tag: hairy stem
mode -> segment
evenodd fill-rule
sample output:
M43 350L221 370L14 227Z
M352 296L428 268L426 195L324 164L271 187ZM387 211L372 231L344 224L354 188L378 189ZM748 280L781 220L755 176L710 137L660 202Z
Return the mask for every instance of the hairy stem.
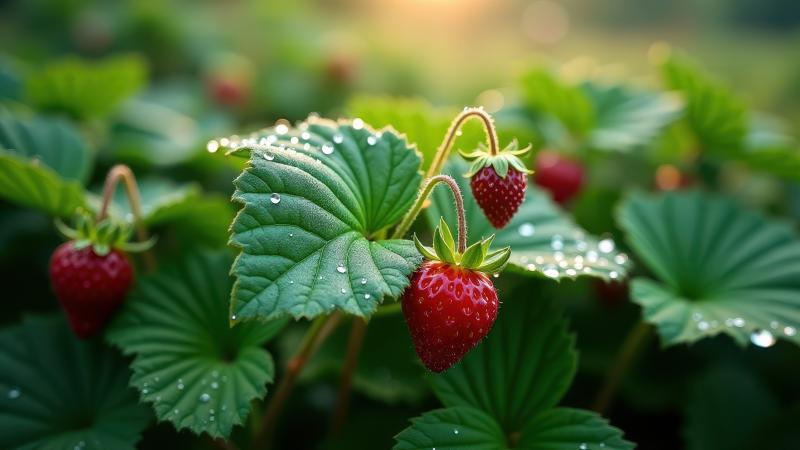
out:
M339 311L328 316L316 318L304 336L300 346L297 351L288 362L286 372L274 392L263 416L261 426L254 440L253 448L260 449L267 449L271 444L270 438L272 434L278 418L298 376L309 359L313 356L320 346L340 322L342 315Z
M145 243L149 238L143 218L141 206L141 198L135 176L131 169L127 165L119 164L114 166L109 170L104 183L101 206L96 216L96 221L99 222L107 217L109 207L118 183L121 179L124 185L134 220L138 240ZM155 269L156 262L152 252L148 250L143 253L145 267L149 270Z
M367 322L360 318L355 318L351 330L340 380L340 385L330 428L330 436L337 436L341 431L345 423L348 411L353 377L357 368L359 356L363 342L367 324Z
M612 403L620 384L624 378L633 362L650 336L652 331L652 326L642 320L633 327L624 341L618 353L602 387L594 401L593 408L597 413L604 414L608 409Z
M419 194L412 207L404 217L393 233L392 239L399 239L404 236L423 208L434 187L439 183L443 183L447 184L453 194L458 220L458 252L462 253L466 250L467 228L462 194L457 182L450 176L441 174L428 178L425 182Z
M466 108L452 121L443 141L437 150L436 154L432 163L427 172L426 177L431 177L441 172L443 166L448 157L461 126L470 118L476 118L480 119L484 127L487 137L487 142L490 154L495 156L499 151L499 143L493 119L490 115L481 108Z

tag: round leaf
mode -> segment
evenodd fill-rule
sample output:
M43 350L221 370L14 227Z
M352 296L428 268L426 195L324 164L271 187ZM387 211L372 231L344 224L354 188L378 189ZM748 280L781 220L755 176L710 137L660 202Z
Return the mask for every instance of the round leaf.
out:
M409 283L408 277L423 260L411 241L379 239L385 230L399 221L416 197L421 182L419 154L392 130L373 131L357 120L350 124L313 119L293 131L281 126L250 138L241 144L253 147L248 168L236 179L234 200L244 205L232 225L231 243L242 250L232 269L237 278L233 293L232 312L236 319L254 318L269 319L287 316L311 318L337 309L360 316L369 316L386 296L397 297Z
M135 392L127 384L130 372L123 358L97 341L80 341L71 332L61 317L26 319L23 324L0 331L0 448L56 450L78 448L87 450L134 449L142 430L150 423L151 417L146 407L138 403Z
M529 185L525 197L525 201L507 226L499 230L492 227L472 195L468 180L462 176L467 170L467 163L459 158L453 158L447 164L445 172L455 177L461 188L468 227L468 243L496 234L492 248L511 247L512 252L508 268L524 274L542 274L552 279L571 278L587 275L608 279L620 279L626 276L629 263L627 255L617 252L614 241L610 239L599 240L587 234L553 203L549 196L534 186ZM437 187L432 196L432 203L426 212L430 223L438 223L440 215L452 228L457 224L452 195L446 188Z
M563 315L552 300L515 298L503 303L497 322L485 341L464 357L460 363L442 375L434 375L431 380L434 391L446 406L471 406L486 412L496 419L508 433L519 431L535 416L555 406L569 387L576 370L577 356L574 347L574 338L567 333L567 324Z
M266 392L265 384L272 381L274 374L273 359L261 346L286 323L279 320L268 324L243 324L230 329L228 319L228 298L231 282L228 272L231 262L229 254L205 252L190 255L176 265L167 267L139 280L107 335L108 339L128 354L136 355L131 365L134 372L130 383L138 389L144 402L151 403L159 419L171 422L178 429L187 428L196 433L205 432L213 436L228 436L234 425L242 424L249 412L251 401L263 397Z
M634 444L623 439L622 432L618 429L609 425L607 421L595 413L582 410L567 408L556 408L537 416L523 431L519 442L515 448L535 450L560 450L564 449L595 450L630 450L634 448Z
M788 225L770 222L758 214L741 209L732 201L697 192L651 195L637 194L630 197L621 208L618 221L627 234L631 245L661 282L637 277L632 284L632 299L643 306L644 319L656 325L664 343L668 345L696 340L721 333L727 334L743 345L752 341L763 346L771 345L773 336L800 342L797 331L800 326L800 243Z

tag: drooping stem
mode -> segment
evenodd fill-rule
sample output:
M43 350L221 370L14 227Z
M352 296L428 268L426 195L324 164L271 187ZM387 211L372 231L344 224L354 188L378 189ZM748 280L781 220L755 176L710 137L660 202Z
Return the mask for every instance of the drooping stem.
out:
M594 401L593 408L596 412L603 414L608 410L615 396L620 384L624 378L633 362L651 335L652 330L652 326L644 321L640 321L633 327L624 341L617 355L602 387Z
M392 239L398 239L404 236L419 214L435 186L439 183L443 183L447 184L453 194L458 220L458 252L462 253L466 250L467 228L462 194L457 182L450 176L441 174L428 178L425 182L417 198L411 208L404 217L393 233Z
M254 439L254 448L261 449L267 449L271 444L270 438L272 434L278 418L298 376L307 362L316 352L324 341L336 327L340 321L342 316L341 312L336 312L328 316L317 318L306 333L297 351L289 361L287 365L286 372L274 392L263 416L260 428Z
M340 379L340 385L330 428L330 436L337 436L340 432L345 423L348 411L352 381L357 365L367 325L365 321L359 318L355 318L352 326Z
M488 113L481 108L466 108L452 121L443 141L437 150L435 157L426 175L428 178L440 173L443 166L449 155L458 132L463 124L470 118L476 118L480 119L484 127L487 137L487 142L490 154L495 156L499 151L499 143L493 119Z
M122 180L125 188L132 214L137 235L137 239L142 242L146 242L149 238L146 227L144 223L141 205L141 198L135 176L131 169L127 165L119 164L114 166L109 170L104 183L101 206L96 216L96 221L99 222L107 217L109 207L118 183ZM149 250L144 252L144 262L147 269L152 271L155 267L155 258Z

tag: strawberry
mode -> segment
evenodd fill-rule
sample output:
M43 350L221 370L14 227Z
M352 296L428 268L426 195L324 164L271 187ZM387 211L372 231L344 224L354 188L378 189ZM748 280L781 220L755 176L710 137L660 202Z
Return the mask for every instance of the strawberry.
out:
M535 175L534 177L535 183L550 192L553 199L558 203L562 205L569 203L580 191L583 184L584 172L583 168L579 163L566 158L552 151L542 151L537 155Z
M110 219L106 219L95 225L88 213L83 213L78 216L76 229L72 229L57 220L56 225L62 233L70 239L55 250L50 261L49 273L54 292L67 316L73 332L80 338L89 338L102 329L122 304L133 282L133 271L126 252L144 250L152 246L152 241L141 243L127 242L132 230L127 225L113 223Z
M527 175L529 171L519 157L527 153L530 147L518 150L516 140L499 152L492 154L483 146L475 152L469 153L462 152L462 156L473 162L466 176L470 178L470 184L473 196L489 221L497 229L502 228L508 223L524 201L525 192L527 184Z
M427 259L412 276L410 287L406 290L402 299L402 308L416 352L426 367L433 372L443 372L455 364L488 334L497 316L499 302L491 278L485 274L501 270L511 254L508 247L489 253L489 248L494 236L475 243L460 254L454 248L452 235L442 219L434 237L434 248L425 247L414 237L418 249Z
M53 254L50 263L50 276L54 291L62 306L76 335L82 338L88 338L101 330L122 303L132 283L132 268L126 253L115 249L102 256L97 254L91 246L81 247L76 245L76 241L70 241L60 245Z

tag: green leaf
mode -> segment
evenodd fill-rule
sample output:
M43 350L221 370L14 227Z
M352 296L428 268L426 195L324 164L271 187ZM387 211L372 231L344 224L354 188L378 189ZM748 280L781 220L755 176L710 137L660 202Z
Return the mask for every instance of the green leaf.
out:
M65 180L76 181L85 184L90 174L92 163L92 157L81 136L70 124L63 120L47 118L31 118L23 119L0 113L0 148L10 153L26 157L31 160L36 160L50 168L57 174Z
M552 299L523 299L518 297L503 303L496 323L486 340L468 354L454 367L443 374L431 376L432 387L445 406L470 406L489 413L507 432L519 431L535 416L554 407L569 388L576 369L577 355L574 349L574 338L568 334L566 320Z
M626 276L629 264L627 256L617 251L613 240L606 238L599 240L587 234L553 203L547 194L529 183L524 202L509 224L501 230L494 229L471 194L468 181L462 176L468 164L458 157L447 162L444 172L454 176L462 191L468 228L468 243L496 234L492 248L511 247L512 253L508 267L516 272L527 274L543 274L552 279L571 278L586 275L609 279L621 279ZM440 187L432 193L432 203L427 212L430 223L436 223L442 215L450 226L456 226L456 216L449 193Z
M455 108L435 107L423 99L415 98L398 98L374 96L359 96L350 100L346 108L350 117L358 117L376 127L390 126L404 134L409 142L415 144L423 156L422 169L427 170L444 138L452 120L458 115L459 111ZM478 144L485 141L482 126L476 121L469 121L462 126L462 133L455 141L455 147L470 150L477 148Z
M727 367L723 366L706 371L695 382L686 406L684 435L686 440L686 448L690 450L742 450L758 448L761 441L756 438L762 428L773 421L778 410L778 403L769 390L756 376L751 370L745 367Z
M68 181L61 178L51 169L43 165L36 160L30 160L4 150L0 150L0 196L12 202L50 214L61 217L69 217L75 212L76 208L84 207L86 203L84 190L77 181Z
M609 425L607 421L595 413L588 411L569 408L556 408L539 415L522 431L520 440L515 448L537 450L595 449L612 450L629 450L636 448L634 444L623 439L623 433L618 429Z
M91 62L73 58L66 59L51 64L30 74L27 84L27 98L37 109L65 113L77 119L83 120L105 116L114 111L120 103L134 93L146 82L147 72L144 60L134 56L120 56L97 62Z
M685 59L679 56L670 55L659 64L663 80L667 88L679 91L682 95L686 104L685 120L693 131L703 150L724 153L739 150L745 138L747 126L746 108L730 91L726 86L702 73Z
M147 408L137 402L135 392L126 385L130 373L122 357L98 341L80 341L72 333L60 316L56 317L24 319L23 324L0 331L0 447L6 449L31 449L56 450L77 448L90 449L134 449L141 433L151 420Z
M408 277L423 259L410 240L381 240L387 228L399 221L416 197L422 178L419 172L420 156L405 141L391 130L374 131L358 122L351 124L314 119L281 136L268 129L265 136L251 138L250 142L278 139L271 148L252 151L248 168L235 180L234 200L244 205L232 225L231 243L242 250L232 269L238 280L234 286L232 311L240 319L258 318L266 320L286 316L311 318L338 309L363 317L370 316L385 297L397 298L409 283Z
M788 224L770 222L759 214L742 209L729 200L697 192L684 192L651 196L639 193L631 196L619 210L618 223L626 231L631 246L661 282L638 277L632 284L632 299L643 307L644 319L656 325L665 345L690 342L721 333L727 334L743 345L750 341L769 344L772 336L800 342L797 331L800 326L800 243Z
M233 426L243 423L249 412L251 402L264 396L266 392L265 384L272 381L274 374L273 359L261 346L284 326L286 321L274 321L267 324L243 324L230 328L228 317L228 298L231 282L228 271L232 260L226 252L205 252L191 254L177 264L141 278L107 333L107 338L124 352L135 356L131 366L134 372L129 383L140 391L142 401L152 404L159 420L171 422L177 429L187 428L198 434L204 432L216 437L229 435Z
M569 84L559 79L548 69L541 67L535 67L524 73L520 80L520 88L524 103L528 110L539 116L549 117L557 120L567 129L574 134L579 136L583 135L593 127L597 119L595 110L588 96L579 86Z
M581 87L590 99L596 111L597 119L587 138L589 146L594 149L628 152L649 145L668 126L681 116L682 106L681 102L669 95L649 92L622 85L603 84L596 82L584 82Z
M412 420L412 425L398 434L395 438L397 443L392 449L397 450L465 449L474 450L502 450L506 448L505 438L502 431L492 417L476 409L468 407L455 407L431 411Z

